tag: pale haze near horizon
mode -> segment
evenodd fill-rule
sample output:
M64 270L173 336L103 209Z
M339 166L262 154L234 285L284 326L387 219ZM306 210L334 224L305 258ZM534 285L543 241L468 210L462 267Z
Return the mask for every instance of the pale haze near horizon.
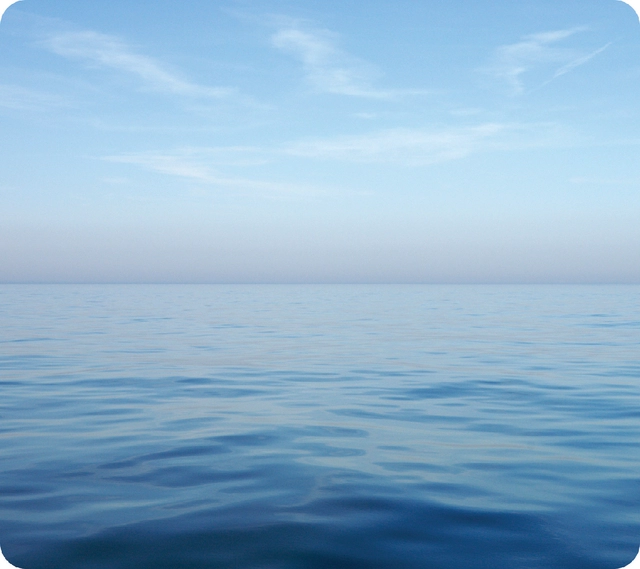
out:
M24 0L8 8L0 27L0 282L425 282L640 283L640 115L640 26L632 8L616 0L431 2L160 1L153 6L137 1Z

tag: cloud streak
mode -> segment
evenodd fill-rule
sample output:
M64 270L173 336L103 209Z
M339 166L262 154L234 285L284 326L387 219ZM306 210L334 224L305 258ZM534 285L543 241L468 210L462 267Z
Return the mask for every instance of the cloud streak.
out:
M56 54L66 58L82 61L91 66L109 68L135 76L149 88L159 91L190 97L221 98L229 95L234 91L226 88L203 86L186 80L166 69L158 62L152 58L138 53L120 39L116 37L91 31L63 32L50 36L44 43L46 47Z
M509 151L572 144L576 140L556 124L514 124L487 123L473 126L444 128L439 130L398 128L351 136L306 139L268 147L239 147L191 148L161 152L147 152L105 157L106 161L133 165L158 174L167 175L226 190L248 191L273 197L291 195L317 196L330 190L303 183L286 183L221 174L219 170L241 168L244 172L247 168L269 166L281 160L304 159L362 164L397 165L404 167L423 167L439 163L462 159L484 151ZM300 171L300 166L295 166L293 170Z
M307 31L294 26L280 28L271 38L272 45L282 51L290 54L301 62L308 82L321 92L356 97L375 99L389 99L400 95L425 94L426 90L387 90L374 87L372 82L380 76L379 71L372 65L341 50L337 45L335 34L325 31Z
M497 150L511 151L520 149L573 143L572 135L554 123L542 124L524 124L486 123L472 126L435 129L410 129L406 128L390 129L359 135L317 139L302 140L286 146L284 152L290 155L308 158L354 162L358 163L395 164L407 166L424 166L463 158L479 152Z
M506 128L499 124L486 124L467 128L449 129L434 132L420 129L390 129L368 134L301 141L288 146L284 151L289 154L302 157L358 162L397 163L412 165L425 165L462 158L479 149L483 142L501 133Z
M588 62L606 49L610 43L592 52L586 54L578 50L556 45L584 30L583 27L526 35L518 42L498 47L489 65L481 70L487 74L506 84L512 94L516 95L524 93L524 78L525 74L536 69L552 67L556 69L551 74L551 78L542 84L546 84Z
M5 108L10 110L43 112L55 108L60 108L70 106L63 98L14 85L6 84L0 84L0 108Z
M248 178L222 175L213 166L219 159L219 155L238 154L241 158L233 158L227 162L234 166L253 163L253 165L265 163L263 159L246 159L241 156L249 154L253 157L259 150L251 148L196 148L166 152L134 153L130 154L104 157L106 161L137 166L149 171L192 181L208 186L213 186L221 189L247 191L260 194L266 197L280 197L284 195L316 195L319 189L301 184L293 184L252 179Z
M563 75L584 64L588 62L595 57L607 49L612 43L609 43L604 46L588 54L571 61L560 68L554 73L552 80Z

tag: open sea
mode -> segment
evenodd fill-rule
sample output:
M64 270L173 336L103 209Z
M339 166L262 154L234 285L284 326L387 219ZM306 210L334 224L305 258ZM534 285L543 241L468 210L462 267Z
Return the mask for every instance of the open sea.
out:
M640 544L640 287L634 286L121 285L1 285L0 290L0 545L9 562L24 569L485 569L616 569L631 562Z

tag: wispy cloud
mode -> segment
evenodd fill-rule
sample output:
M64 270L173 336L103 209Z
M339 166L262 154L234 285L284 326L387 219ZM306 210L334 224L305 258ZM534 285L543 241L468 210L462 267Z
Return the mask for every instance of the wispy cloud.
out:
M524 77L526 73L538 69L551 69L550 73L551 77L542 83L546 84L588 62L607 48L609 44L589 53L572 48L556 45L586 29L584 28L571 28L573 29L559 30L529 35L525 36L517 43L500 46L496 51L489 65L481 70L507 85L512 94L520 94L524 92Z
M327 31L308 31L294 25L282 27L271 38L273 46L292 55L302 63L308 81L317 89L323 92L348 96L378 99L386 99L405 94L424 94L426 90L391 90L376 88L373 83L381 74L374 66L341 50L337 44L337 35Z
M156 90L185 96L219 98L224 97L232 93L232 89L217 87L210 87L191 82L166 69L163 65L152 58L138 53L124 41L116 37L91 31L75 31L53 34L43 44L53 52L66 58L80 60L92 66L110 68L136 76L147 87Z
M393 163L419 166L462 158L480 150L508 129L507 125L490 123L476 126L460 128L449 128L433 131L425 129L392 129L361 135L299 141L286 147L285 152L291 155L313 158L341 160L359 162Z
M260 149L244 147L236 148L190 148L167 152L132 153L123 155L107 156L102 159L110 162L135 165L149 171L192 181L207 186L212 186L222 189L258 193L266 197L281 197L285 195L300 195L311 196L319 193L318 188L304 185L269 181L221 174L216 168L216 162L229 166L238 166L259 165L265 162Z
M43 112L54 108L58 108L68 106L68 102L57 96L36 91L15 85L0 84L0 108L5 108L10 110Z
M554 74L553 79L559 77L588 62L608 48L611 44L610 42L604 46L594 51L583 56L577 58L569 62L558 69L556 71Z
M341 136L301 140L268 147L194 147L162 152L145 152L104 157L106 161L134 165L146 170L220 188L250 191L270 195L297 194L306 196L324 194L328 190L305 184L275 182L225 174L220 171L239 168L243 170L270 165L282 160L290 162L296 158L329 161L351 162L360 164L395 165L406 167L420 167L464 158L483 151L509 151L531 148L572 145L576 143L576 137L555 123L529 124L486 123L473 126L436 129L391 129L351 136Z

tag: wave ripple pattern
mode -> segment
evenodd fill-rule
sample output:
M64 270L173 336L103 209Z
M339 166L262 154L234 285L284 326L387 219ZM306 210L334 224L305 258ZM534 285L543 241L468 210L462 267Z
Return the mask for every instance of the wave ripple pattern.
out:
M6 558L23 569L217 568L222 569L430 568L601 569L624 566L635 555L640 535L640 287L559 286L0 286L0 542Z

